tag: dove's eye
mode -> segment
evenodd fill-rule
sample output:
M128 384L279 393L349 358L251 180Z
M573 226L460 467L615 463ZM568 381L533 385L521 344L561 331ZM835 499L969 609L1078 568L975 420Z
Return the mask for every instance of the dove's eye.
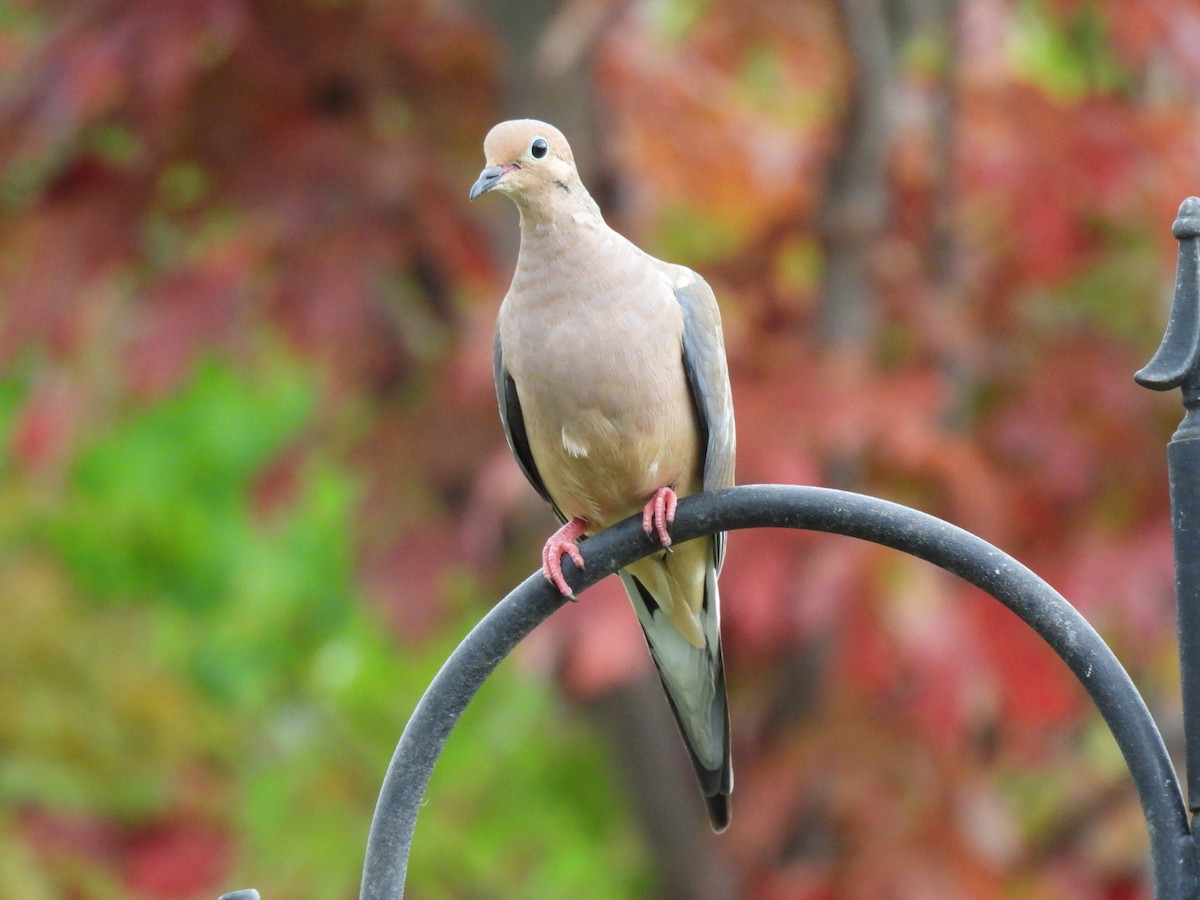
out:
M548 154L548 142L543 138L537 137L531 142L529 154L535 159L542 159Z

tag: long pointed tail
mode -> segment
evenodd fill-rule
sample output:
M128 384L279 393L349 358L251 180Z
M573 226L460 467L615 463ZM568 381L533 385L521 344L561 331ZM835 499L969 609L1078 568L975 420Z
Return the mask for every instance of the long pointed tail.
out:
M712 828L719 833L728 827L731 818L730 795L733 784L730 748L728 707L719 628L719 601L715 566L708 564L704 579L704 595L699 614L704 647L693 646L669 620L663 608L672 602L668 597L661 603L642 579L626 572L619 573L640 621L665 691L700 782ZM656 589L663 592L666 584L659 584Z

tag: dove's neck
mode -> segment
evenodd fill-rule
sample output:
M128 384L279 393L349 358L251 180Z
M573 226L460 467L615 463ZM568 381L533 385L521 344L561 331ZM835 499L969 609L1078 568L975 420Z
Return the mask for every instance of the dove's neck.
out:
M624 271L635 257L641 257L641 253L607 225L595 204L588 199L589 203L562 204L542 216L522 208L520 250L507 303L527 310L569 307L581 315L579 301L582 292L589 298L585 307L589 314L602 316L611 312L608 301L618 303L619 295L609 289L614 274Z
M520 248L518 268L528 265L539 266L548 263L559 268L584 266L589 250L598 251L613 233L605 222L597 205L580 184L572 194L552 197L549 202L541 204L520 204Z
M598 206L582 184L577 181L572 185L557 181L556 186L534 196L514 196L520 215L522 240L539 239L557 232L569 234L572 228L580 224L585 226L592 221L603 225L604 221Z

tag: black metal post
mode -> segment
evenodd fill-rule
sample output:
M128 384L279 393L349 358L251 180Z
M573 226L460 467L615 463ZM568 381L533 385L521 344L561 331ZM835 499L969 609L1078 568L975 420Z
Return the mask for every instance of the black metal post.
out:
M1175 287L1171 312L1162 344L1150 362L1134 376L1143 387L1159 390L1181 388L1186 415L1168 445L1168 468L1174 542L1177 613L1186 758L1186 778L1189 809L1194 813L1200 809L1200 198L1190 197L1182 203L1172 229L1179 242Z

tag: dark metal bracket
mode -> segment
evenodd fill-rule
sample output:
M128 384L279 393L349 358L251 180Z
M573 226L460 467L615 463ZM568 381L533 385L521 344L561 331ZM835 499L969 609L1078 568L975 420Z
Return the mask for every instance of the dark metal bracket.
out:
M1140 385L1155 390L1181 389L1186 414L1167 447L1175 562L1177 623L1179 643L1189 809L1193 814L1200 809L1200 198L1191 197L1183 202L1171 230L1179 242L1175 287L1171 311L1162 344L1150 362L1134 376Z
M887 546L929 562L966 580L1008 607L1054 650L1086 690L1115 738L1131 774L1147 825L1154 895L1159 900L1200 900L1200 865L1188 813L1200 807L1200 531L1200 198L1185 200L1172 230L1180 242L1174 302L1163 343L1151 362L1135 376L1139 384L1157 390L1182 388L1186 416L1167 448L1173 523L1189 806L1183 794L1162 737L1142 697L1113 652L1075 608L1027 567L973 534L925 513L877 498L831 489L782 485L747 485L688 497L680 502L672 532L678 542L722 530L780 527L839 534ZM455 650L422 697L400 739L384 781L369 834L360 900L394 900L403 896L411 839L432 770L455 723L485 679L519 642L565 602L538 573L529 577L490 611ZM631 518L587 540L585 570L577 570L568 558L563 561L567 580L577 593L658 548ZM235 892L222 900L253 898L252 892Z

